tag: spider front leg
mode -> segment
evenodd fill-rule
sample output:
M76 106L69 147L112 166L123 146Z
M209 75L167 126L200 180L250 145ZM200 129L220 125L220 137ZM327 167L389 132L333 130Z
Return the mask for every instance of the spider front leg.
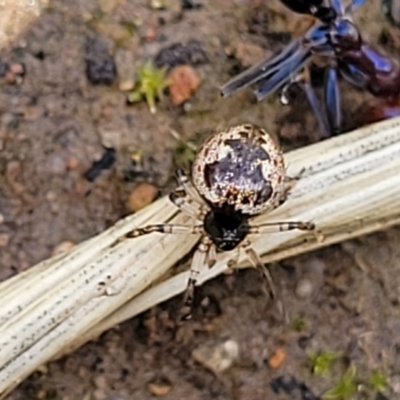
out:
M178 182L184 191L188 196L199 204L204 206L204 202L197 190L192 183L183 170L179 169L176 172Z
M203 232L203 225L194 225L194 226L174 224L157 224L153 225L149 225L142 228L138 228L131 231L124 235L125 238L134 238L155 232L166 234L199 234Z
M181 191L177 189L174 192L170 193L169 198L172 203L183 212L188 215L194 218L195 219L200 219L202 215L202 210L198 206L198 204L194 204L193 202L190 202L190 198L186 195L184 194L182 195Z
M185 311L183 319L192 319L192 312L194 296L195 288L199 274L205 268L209 266L207 260L209 257L210 249L214 246L208 237L204 236L201 241L196 250L193 257L190 269L188 282L186 290L184 296L184 304L189 309Z

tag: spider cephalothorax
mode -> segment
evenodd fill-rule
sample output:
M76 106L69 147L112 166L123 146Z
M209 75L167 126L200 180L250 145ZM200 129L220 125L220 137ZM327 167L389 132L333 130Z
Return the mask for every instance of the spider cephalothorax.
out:
M253 226L250 221L253 216L273 210L283 203L291 186L287 182L283 156L279 147L267 133L257 126L247 124L233 127L212 134L197 153L192 169L192 180L181 171L177 172L180 187L170 195L171 201L184 212L194 218L196 225L171 225L167 224L153 225L137 229L127 234L128 237L135 237L153 232L177 234L201 234L201 241L193 257L186 295L186 304L191 306L198 274L205 264L209 266L214 263L217 251L230 251L236 249L243 249L254 267L260 270L267 282L270 296L274 298L275 292L270 274L253 248L247 236L254 233L269 233L294 229L310 230L314 229L314 224L306 222L274 222Z

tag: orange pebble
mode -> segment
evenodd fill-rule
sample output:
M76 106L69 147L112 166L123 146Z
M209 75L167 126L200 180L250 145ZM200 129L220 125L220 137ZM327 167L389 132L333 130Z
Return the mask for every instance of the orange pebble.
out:
M170 95L171 101L174 106L177 106L183 103L187 100L191 98L199 86L201 82L200 78L198 74L195 69L188 65L180 65L171 70L168 76Z
M279 368L286 358L286 353L284 349L282 348L277 348L275 352L273 354L268 360L269 366L274 369Z

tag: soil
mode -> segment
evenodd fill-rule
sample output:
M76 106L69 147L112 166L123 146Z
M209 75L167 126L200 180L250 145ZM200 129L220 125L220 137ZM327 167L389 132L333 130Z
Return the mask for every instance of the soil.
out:
M0 52L0 151L0 226L0 280L4 280L48 257L61 246L67 247L101 232L130 211L130 195L143 183L151 184L163 195L175 185L172 175L176 166L189 163L190 155L181 142L201 143L206 134L218 127L239 122L256 123L278 136L287 149L320 140L316 120L299 90L289 106L281 106L277 94L256 105L250 89L221 100L217 89L236 73L283 46L310 21L289 11L276 1L238 0L165 1L166 8L158 9L164 2L141 0L56 0L16 42ZM355 371L356 393L329 398L380 399L400 399L400 311L399 306L400 266L399 228L386 231L282 262L272 268L292 320L285 325L267 302L256 272L244 271L219 278L198 289L197 321L181 324L178 317L181 299L174 299L120 325L72 354L41 368L8 396L8 400L44 399L87 400L203 399L319 399L329 389L344 381L345 371ZM167 96L157 103L157 113L151 114L145 101L128 105L126 91L139 65L151 60L168 69L181 64L190 64L200 76L202 83L191 99L176 107ZM400 30L383 17L378 0L369 0L355 15L365 37L400 58ZM354 120L357 108L371 96L341 81L345 130L355 127L362 119ZM333 351L337 358L323 376L319 375L311 354L325 355Z

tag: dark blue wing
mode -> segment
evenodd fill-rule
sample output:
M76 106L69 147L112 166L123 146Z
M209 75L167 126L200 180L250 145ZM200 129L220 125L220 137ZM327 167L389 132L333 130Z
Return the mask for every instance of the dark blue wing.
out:
M238 90L246 87L258 81L266 78L272 75L284 65L287 59L297 52L301 47L301 43L299 39L292 42L280 52L274 56L255 65L232 79L221 88L221 95L226 96Z
M282 64L279 69L275 70L273 74L258 81L257 80L255 94L258 100L261 100L276 90L280 88L292 80L297 74L308 62L312 54L310 49L300 47L297 52L287 59Z

